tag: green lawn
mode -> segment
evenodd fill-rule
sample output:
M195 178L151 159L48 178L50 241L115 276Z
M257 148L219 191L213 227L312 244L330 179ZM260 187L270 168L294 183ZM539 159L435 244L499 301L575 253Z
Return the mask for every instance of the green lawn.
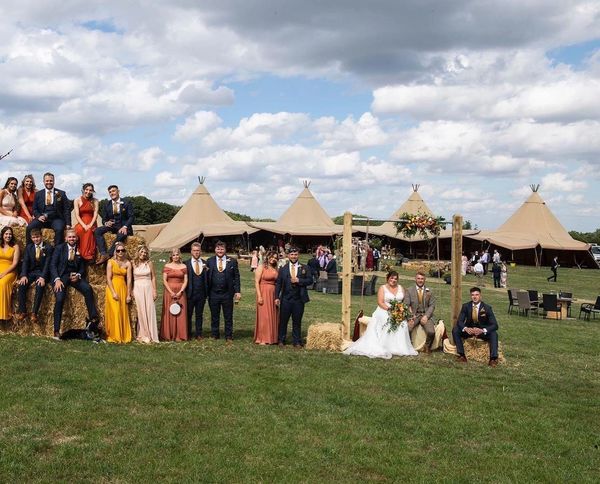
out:
M253 345L254 310L253 287L248 266L242 266L243 298L235 312L235 345L228 347L221 341L166 343L152 346L96 344L7 335L0 335L0 482L40 481L44 482L253 481L317 481L580 482L597 482L600 463L600 319L589 322L575 320L557 321L506 315L506 292L493 290L489 279L482 295L497 313L506 363L495 369L472 362L464 367L443 353L384 361L313 351L298 351ZM550 270L516 266L509 273L509 287L572 290L576 298L592 300L600 293L600 271L560 269L558 285L545 282ZM313 322L339 321L341 296L310 293L312 300L306 307L304 330ZM449 321L449 286L431 281L439 301L438 315ZM375 297L364 297L363 305L368 314L375 308ZM361 298L353 299L353 310L360 309ZM471 280L467 278L463 292L466 299Z

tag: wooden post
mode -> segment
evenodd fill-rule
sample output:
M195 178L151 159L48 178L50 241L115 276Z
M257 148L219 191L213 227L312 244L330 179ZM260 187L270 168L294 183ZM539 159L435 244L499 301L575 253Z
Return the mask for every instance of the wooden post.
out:
M452 327L456 324L462 303L462 293L461 289L462 279L462 235L463 217L455 214L453 217L452 236L451 276L451 311Z
M344 212L344 218L343 241L342 255L343 259L342 270L342 311L343 339L351 339L350 334L351 310L351 292L352 270L352 214L349 212Z

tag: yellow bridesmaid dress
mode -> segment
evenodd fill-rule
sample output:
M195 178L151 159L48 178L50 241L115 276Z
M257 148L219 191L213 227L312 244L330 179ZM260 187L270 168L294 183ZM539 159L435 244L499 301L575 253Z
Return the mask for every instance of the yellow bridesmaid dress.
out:
M9 320L12 316L12 296L13 286L17 276L16 271L14 270L0 279L0 320ZM0 272L7 270L12 265L15 249L16 248L8 246L5 248L0 248Z
M118 302L113 297L111 291L107 284L106 290L105 303L105 326L108 342L123 343L131 343L132 337L128 306L126 301L127 295L127 285L126 280L127 272L127 268L121 268L113 258L108 261L112 266L112 284L114 289L118 296Z

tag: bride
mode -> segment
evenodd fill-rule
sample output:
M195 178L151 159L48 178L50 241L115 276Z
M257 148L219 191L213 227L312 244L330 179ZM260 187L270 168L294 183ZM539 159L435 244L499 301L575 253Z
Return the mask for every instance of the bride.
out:
M404 290L398 283L398 272L390 271L387 275L385 284L380 287L377 294L378 307L374 312L365 332L360 338L345 350L343 354L366 356L372 358L379 358L390 359L393 355L404 356L414 356L419 353L412 346L407 322L405 321L395 331L389 332L389 326L387 325L389 304L393 299L402 301L404 297Z

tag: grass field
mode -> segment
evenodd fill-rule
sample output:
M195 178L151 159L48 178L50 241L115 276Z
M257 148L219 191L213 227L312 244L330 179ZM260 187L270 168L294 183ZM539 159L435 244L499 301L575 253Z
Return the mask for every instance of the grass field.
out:
M506 292L484 287L483 298L494 307L500 323L500 337L507 363L495 369L472 362L462 367L444 353L385 361L313 351L298 351L253 345L254 297L250 271L242 265L243 298L235 312L235 344L228 348L223 341L115 345L0 335L0 482L149 482L344 481L553 482L598 482L600 465L600 320L586 322L577 320L557 321L506 315ZM600 292L600 271L560 269L558 285L545 282L550 270L518 267L509 272L509 287L572 290L579 299L593 300ZM339 320L341 296L312 293L305 315L304 332L310 323ZM437 315L449 321L449 286L430 281L439 301ZM364 297L363 305L368 314L375 308L375 297ZM353 299L353 310L360 309L361 298ZM466 299L471 280L466 279L463 293ZM401 271L408 279L414 274Z

